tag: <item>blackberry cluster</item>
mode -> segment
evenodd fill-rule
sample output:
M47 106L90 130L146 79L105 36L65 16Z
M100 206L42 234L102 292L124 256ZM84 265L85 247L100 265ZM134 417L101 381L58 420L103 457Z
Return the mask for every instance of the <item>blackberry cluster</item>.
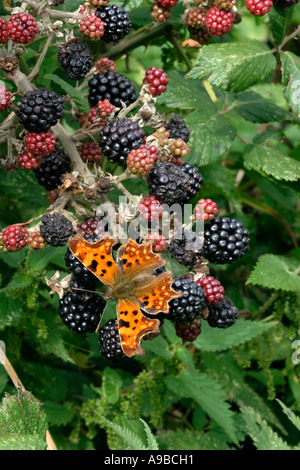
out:
M96 16L102 20L105 25L104 29L104 33L101 40L107 43L113 42L115 43L119 41L125 37L129 33L131 26L131 22L128 14L123 8L116 5L106 5L101 7L96 10Z
M204 241L202 254L210 263L219 264L232 263L245 254L249 248L249 231L244 227L243 223L233 218L217 217L205 223L204 236Z
M187 266L192 266L201 260L201 242L198 236L193 232L189 230L182 230L176 233L173 241L168 245L168 250L172 257L176 259L180 264Z
M105 300L98 294L80 290L71 289L60 299L58 313L63 322L68 328L70 330L78 334L84 334L90 332L95 332L100 320L100 316L105 308L106 304ZM80 286L78 289L82 289L77 280L75 280L73 286Z
M207 318L208 324L212 327L227 328L233 325L236 321L239 315L239 312L237 308L228 297L224 297L224 299L219 301L217 304L208 304L209 314Z
M198 168L188 163L179 166L172 163L160 163L154 168L153 168L149 176L149 193L161 202L170 205L176 203L183 204L191 200L201 188L203 182L203 178L199 172Z
M171 300L169 304L170 306L170 310L167 318L175 322L186 323L192 322L196 317L200 315L203 308L205 304L205 293L203 288L198 285L193 281L187 277L185 278L175 278L174 282L172 285L172 287L175 291L183 294L182 296Z
M50 191L51 190L57 188L61 183L63 174L70 172L70 164L69 160L61 150L57 149L48 155L43 157L42 162L38 168L34 170L35 175L40 185L44 186L46 190Z
M20 122L27 131L44 132L49 130L51 126L54 126L63 115L63 98L59 96L53 91L46 88L42 88L37 90L26 92L20 101L17 112Z
M103 154L107 156L109 161L124 166L126 165L127 157L132 149L137 149L143 142L145 131L140 127L138 123L126 118L117 118L112 121L109 121L101 131L99 145L103 152Z
M74 235L74 230L71 222L67 219L61 214L59 213L45 214L42 219L42 223L40 227L40 231L41 235L49 245L54 246L63 246L67 243L68 239Z
M97 107L99 101L102 101L107 98L113 106L121 108L122 106L121 100L127 107L137 99L135 88L127 77L116 72L109 71L103 74L96 74L89 82L89 94L88 99L91 106Z
M192 322L186 323L176 323L175 327L177 336L183 339L183 341L189 342L193 342L201 333L201 316L197 316Z
M60 49L58 53L58 61L61 66L64 70L68 78L75 80L79 80L84 77L90 70L93 64L90 50L86 46L83 42L78 42L77 40L71 41L63 45Z
M122 350L120 340L119 333L118 324L116 319L111 319L103 325L103 327L99 329L99 336L100 352L105 358L113 361L117 361L122 359L126 357Z
M183 140L187 143L189 139L190 134L190 130L184 120L181 116L174 113L173 114L171 118L166 126L167 131L169 131L169 137L173 139L177 139L181 138Z

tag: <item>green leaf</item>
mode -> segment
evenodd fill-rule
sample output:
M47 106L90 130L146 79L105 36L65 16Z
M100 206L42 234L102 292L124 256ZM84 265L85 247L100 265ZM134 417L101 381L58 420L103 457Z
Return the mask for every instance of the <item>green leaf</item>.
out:
M145 431L147 438L147 448L153 450L159 450L159 448L157 442L148 425L144 420L140 418L140 421L143 423Z
M32 278L30 274L21 271L17 271L7 285L1 289L0 288L0 293L9 292L15 290L23 289L29 286L32 282Z
M74 416L74 412L72 411L70 406L71 404L67 402L62 404L49 400L44 402L43 407L48 419L50 425L60 426L64 426L71 422Z
M15 326L18 324L21 319L22 313L22 307L20 303L16 300L10 297L5 295L5 293L0 293L0 331L12 325Z
M2 450L10 444L13 449L24 449L26 445L31 449L35 448L40 449L46 449L46 431L48 426L46 416L39 401L29 392L20 389L18 396L10 396L6 395L1 404L0 409L1 437L0 435L0 449Z
M269 13L269 18L273 37L276 44L280 44L288 33L289 27L292 20L293 15L294 11L294 6L287 8L273 5Z
M49 263L53 261L52 260L56 253L56 249L51 246L46 246L43 250L33 251L30 253L29 260L29 265L31 269L37 272L39 272L46 268Z
M205 433L192 430L182 429L177 429L174 431L169 431L162 433L158 436L158 441L161 448L168 450L228 450L230 449L226 442L226 439L224 439L224 435L219 435L213 432L209 432Z
M123 3L122 6L125 10L129 12L130 11L135 9L139 7L143 1L144 0L126 0L121 3Z
M235 102L235 111L245 119L251 122L258 123L265 123L277 121L281 122L283 120L295 120L300 124L300 120L296 118L294 114L289 112L282 108L266 100L261 96L254 92L245 92L238 95L238 96Z
M300 117L300 60L298 56L291 52L287 51L283 51L280 55L282 63L282 82L285 87L284 91L284 95L288 103L295 113Z
M242 414L249 434L252 439L257 450L291 450L287 443L283 441L281 437L272 429L256 410L250 407L242 407Z
M300 292L300 287L299 264L297 260L292 258L278 255L267 254L261 255L247 282L248 284L259 285L267 288L292 292Z
M185 160L197 166L207 165L213 163L222 157L225 152L229 150L237 132L218 111L216 106L211 100L202 83L199 81L188 80L183 73L176 71L168 72L169 82L167 92L161 97L159 102L164 104L173 110L174 108L196 110L185 117L186 122L192 132L189 141L190 151Z
M172 353L169 348L169 345L165 338L161 335L159 335L151 341L147 341L143 342L143 350L144 348L146 354L150 353L151 352L157 356L158 356L165 359L169 359L172 357Z
M63 90L70 95L70 97L74 99L76 104L81 111L87 113L89 113L90 109L89 103L88 102L83 96L81 92L77 90L71 85L56 75L54 74L46 74L43 78L51 80L53 80L56 84L60 85Z
M202 80L207 79L213 84L225 90L233 92L244 91L252 85L266 78L276 67L276 60L268 46L264 43L254 40L244 42L220 43L203 46L200 50L195 66L188 74L188 78L198 79Z
M296 414L282 402L278 399L276 399L282 408L284 412L292 423L294 424L296 428L300 431L300 417L296 415L294 415Z
M239 319L236 323L229 328L223 330L211 327L205 322L202 323L202 333L193 343L197 348L203 351L212 352L223 351L237 346L251 340L252 339L275 326L277 322L262 323L254 321Z
M225 394L220 384L214 379L205 374L201 373L193 369L191 370L184 370L180 372L178 376L170 375L166 377L165 381L169 389L173 392L184 398L191 398L199 405L200 405L207 414L211 418L222 427L231 439L236 442L235 432L233 418L233 412L228 408L230 408L229 404L225 401Z
M278 180L293 181L297 181L300 177L300 165L298 161L285 155L286 151L285 147L272 137L262 139L263 136L259 135L254 139L253 144L248 145L244 158L244 164L247 169L258 171L259 173L271 176Z
M124 440L127 445L128 445L127 450L147 450L147 448L144 444L139 436L132 431L126 428L108 420L102 416L100 416L101 420L102 421Z

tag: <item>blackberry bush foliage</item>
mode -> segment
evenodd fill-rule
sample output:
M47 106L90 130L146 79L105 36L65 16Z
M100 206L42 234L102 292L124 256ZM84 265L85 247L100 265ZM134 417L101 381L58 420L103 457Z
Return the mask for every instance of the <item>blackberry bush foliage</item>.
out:
M4 1L0 7L0 286L0 395L0 449L162 450L247 449L291 449L300 447L291 426L299 423L299 399L298 343L300 328L298 307L300 298L298 231L299 135L300 111L298 99L299 57L299 7L296 0L195 1L157 0L149 3L101 0L58 0L15 2ZM286 433L284 413L293 420Z

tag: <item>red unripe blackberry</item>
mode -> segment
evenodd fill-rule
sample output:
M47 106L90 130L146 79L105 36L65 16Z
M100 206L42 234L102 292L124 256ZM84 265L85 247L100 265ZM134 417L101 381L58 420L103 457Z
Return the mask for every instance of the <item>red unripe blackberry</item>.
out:
M33 155L42 156L47 155L52 152L55 148L56 144L56 140L54 134L50 131L46 132L37 133L33 132L27 134L24 139L26 147Z
M18 251L22 250L22 248L28 244L28 233L27 228L16 225L11 225L4 229L2 233L2 238L3 242L8 250L11 251Z
M18 164L23 168L28 170L32 170L37 169L41 165L42 159L41 157L34 155L25 147L21 151L18 155L17 160L18 158Z
M200 199L197 203L194 210L195 218L198 219L203 219L204 221L211 220L213 219L218 212L217 204L210 199Z
M101 165L102 161L102 154L101 150L99 146L96 142L88 142L80 145L78 149L80 155L82 159L85 163L90 166L96 163Z
M178 1L179 0L156 0L158 4L159 3L162 7L172 8L171 7L177 6L176 5Z
M199 6L195 6L187 10L186 17L186 24L190 27L197 29L199 29L205 26L205 16L206 12L203 8Z
M164 72L162 68L150 67L146 72L146 77L145 75L144 83L148 83L149 85L149 91L153 96L157 96L161 95L161 93L165 92L167 87L168 82L169 82L167 74Z
M91 4L90 5L98 7L101 6L107 5L110 1L111 0L89 0L87 1Z
M165 7L161 7L163 6L156 4L158 3L153 3L151 7L151 11L150 13L152 18L158 23L162 23L167 21L171 16L171 8Z
M38 31L38 27L37 23L32 15L28 14L22 12L11 16L7 24L8 34L10 39L15 42L24 44L31 42L34 38Z
M190 38L200 43L200 45L207 45L213 36L213 35L208 29L206 26L204 26L200 28L194 28L189 26L188 29L190 34Z
M100 353L107 359L114 361L118 361L126 357L122 349L120 339L119 331L118 327L118 323L116 319L111 319L102 326L99 330L99 335Z
M209 9L206 14L205 20L205 24L209 31L215 36L222 36L228 33L231 29L234 23L235 18L232 12L228 11L222 10L215 6Z
M11 104L10 93L6 88L4 85L0 84L0 112L6 110L10 105Z
M138 149L131 150L127 157L127 167L130 172L134 174L145 175L149 173L153 167L154 163L158 158L157 149L154 145L150 147L143 143Z
M8 41L8 35L7 20L1 17L0 18L0 43L7 43Z
M34 231L29 233L28 242L28 246L29 248L37 250L42 249L46 246L45 240L41 235L39 231Z
M91 40L98 40L103 36L104 32L105 25L104 23L100 18L93 14L87 14L80 22L79 30L83 35Z
M197 279L197 284L199 285L204 289L206 302L214 304L216 304L221 300L223 299L224 295L224 289L223 287L217 279L215 279L211 276L208 276Z
M150 221L157 221L161 216L163 211L163 207L159 201L154 197L154 196L150 195L145 197L143 201L139 204L139 209L141 216Z
M99 115L98 113L98 109L94 107L91 107L89 113L83 113L80 118L79 122L81 127L92 128L90 129L102 128L105 124L108 121L104 120L101 120Z
M186 323L175 323L176 335L179 337L183 339L183 341L189 342L193 342L201 333L201 316L197 316L193 321Z
M160 128L155 131L152 135L153 136L158 140L159 146L163 146L168 144L169 142L170 132L163 126L160 127Z
M171 163L178 166L183 166L184 164L184 162L181 157L176 157L174 156L170 162Z
M98 111L101 117L105 117L112 113L114 110L114 105L112 105L108 99L104 99L103 101L99 100L98 105L97 104Z
M252 14L256 16L262 16L269 12L273 4L272 0L247 0L245 1L246 7L250 12Z
M208 304L209 314L207 318L208 324L212 327L223 328L227 328L231 326L236 322L239 315L239 311L229 298L225 297L216 304Z
M220 9L227 10L227 11L232 9L236 4L236 0L213 0L209 2L209 6L216 6Z
M170 148L170 150L175 157L184 157L189 153L190 149L187 145L185 141L180 138L171 143Z
M3 237L3 233L4 232L0 231L0 253L7 253L8 251L8 249L3 241L2 235Z
M159 232L155 232L153 233L149 233L146 238L145 241L153 241L152 248L154 252L161 252L166 250L167 248L166 240L164 236L163 235L158 233Z
M99 219L95 217L91 217L84 220L79 223L78 228L81 234L85 239L90 239L88 238L92 237L96 240L100 239L103 237L104 233L104 229L102 225L101 224Z
M187 277L185 278L175 278L172 287L175 291L182 294L182 296L177 298L173 299L169 302L170 310L167 318L176 323L188 323L193 321L196 317L200 315L205 304L205 296L203 288L198 285L193 281Z
M104 74L108 71L111 71L116 72L116 65L114 61L107 58L101 58L95 63L95 67L98 73L100 74Z

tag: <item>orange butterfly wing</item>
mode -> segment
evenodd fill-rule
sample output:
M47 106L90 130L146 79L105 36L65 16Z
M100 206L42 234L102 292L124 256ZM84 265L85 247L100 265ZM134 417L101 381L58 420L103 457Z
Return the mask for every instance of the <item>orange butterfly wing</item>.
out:
M139 276L141 274L145 276L153 273L156 269L165 265L166 261L162 259L160 255L152 251L152 242L145 244L139 244L130 238L127 243L119 248L117 254L117 261L119 266L123 273L124 279L128 279Z
M120 279L121 274L120 270L113 257L112 252L112 248L116 241L114 238L107 237L92 243L77 235L68 241L70 250L78 260L82 263L103 283L111 287Z
M174 281L171 277L171 272L169 271L161 274L157 276L153 276L152 282L145 286L137 287L133 294L137 299L141 308L150 314L157 314L158 312L169 313L169 301L182 295L171 288Z
M118 300L117 309L119 330L121 346L124 353L127 357L131 357L135 355L144 355L144 352L140 345L142 337L150 333L155 333L159 332L160 321L157 319L151 319L144 316L141 311L138 302L134 299L126 299Z

